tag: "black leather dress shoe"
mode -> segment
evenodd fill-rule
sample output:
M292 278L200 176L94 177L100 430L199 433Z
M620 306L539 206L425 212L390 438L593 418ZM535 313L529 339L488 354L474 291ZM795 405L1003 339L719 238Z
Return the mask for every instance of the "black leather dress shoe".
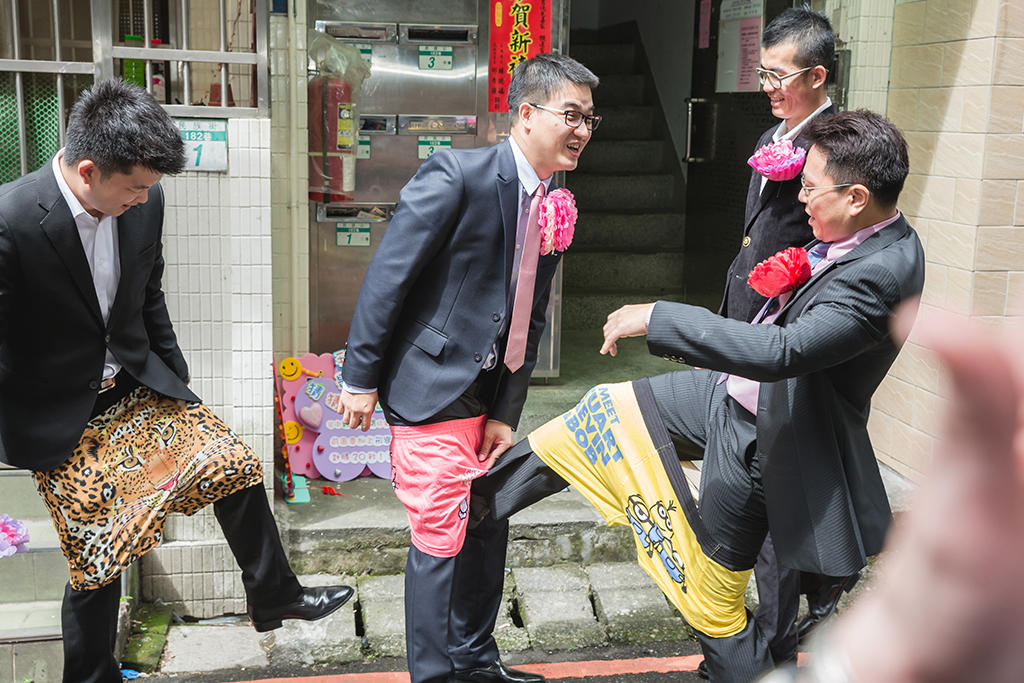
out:
M798 641L803 642L820 623L824 621L835 612L838 603L843 593L851 590L860 578L860 571L856 574L844 577L835 577L834 580L823 582L820 587L807 595L809 613L797 625Z
M275 607L262 607L248 606L248 614L257 632L264 632L280 628L284 619L316 620L327 616L343 606L354 594L354 589L345 585L332 586L303 588L302 593L294 601Z
M453 678L458 681L521 683L540 683L546 680L543 676L507 667L498 659L487 666L456 671Z

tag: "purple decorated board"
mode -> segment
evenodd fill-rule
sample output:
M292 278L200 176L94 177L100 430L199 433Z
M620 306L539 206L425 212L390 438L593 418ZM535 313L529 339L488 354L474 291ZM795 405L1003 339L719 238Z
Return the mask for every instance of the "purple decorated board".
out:
M305 433L315 436L310 453L313 465L321 477L335 481L347 481L364 474L366 470L381 478L391 478L390 451L391 433L379 405L373 414L370 429L366 432L345 427L340 412L340 366L343 361L343 352L335 352L333 360L334 372L324 372L319 376L307 376L301 384L296 381L294 389L293 414Z

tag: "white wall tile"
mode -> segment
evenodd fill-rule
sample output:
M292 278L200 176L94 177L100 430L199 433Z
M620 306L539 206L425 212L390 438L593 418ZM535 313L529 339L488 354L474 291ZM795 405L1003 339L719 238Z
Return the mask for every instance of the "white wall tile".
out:
M271 295L270 120L228 120L229 173L187 173L162 181L166 191L164 254L166 265L164 287L180 345L190 363L195 387L210 407L255 449L267 468L272 467L273 419L270 363L273 356ZM191 521L176 517L166 528L170 548L178 538L203 542L175 548L168 574L145 578L150 597L182 596L197 616L213 616L216 610L245 608L238 572L214 521L203 512Z

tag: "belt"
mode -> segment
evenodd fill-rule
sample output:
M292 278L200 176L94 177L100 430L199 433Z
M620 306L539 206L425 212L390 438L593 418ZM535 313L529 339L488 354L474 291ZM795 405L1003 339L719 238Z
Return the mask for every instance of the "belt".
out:
M106 392L112 389L116 386L116 375L111 377L103 379L100 383L100 388L98 393L101 394Z

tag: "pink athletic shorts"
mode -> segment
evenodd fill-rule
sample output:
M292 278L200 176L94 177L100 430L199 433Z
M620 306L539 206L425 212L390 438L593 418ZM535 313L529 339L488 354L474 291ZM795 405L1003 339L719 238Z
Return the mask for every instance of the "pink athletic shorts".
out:
M477 417L453 420L421 426L392 426L391 459L393 470L393 483L397 497L405 506L410 526L412 543L423 552L436 557L452 557L462 549L468 522L471 482L486 472L478 457L486 415Z

